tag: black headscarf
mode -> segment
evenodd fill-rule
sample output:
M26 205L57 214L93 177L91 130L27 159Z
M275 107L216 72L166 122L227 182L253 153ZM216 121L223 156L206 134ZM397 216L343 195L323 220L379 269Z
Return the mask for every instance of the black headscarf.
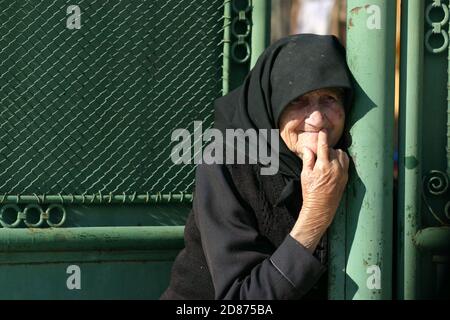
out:
M325 36L310 34L298 34L283 38L270 45L261 55L254 66L245 79L243 84L226 95L215 101L215 127L225 133L225 129L278 129L278 121L283 110L291 101L304 94L317 89L336 87L342 87L345 91L344 105L347 111L351 102L352 92L351 76L347 66L344 48L335 36ZM287 180L299 180L302 167L302 160L288 148L279 135L279 172L283 174ZM270 146L270 141L266 141L268 145L268 150L274 151Z

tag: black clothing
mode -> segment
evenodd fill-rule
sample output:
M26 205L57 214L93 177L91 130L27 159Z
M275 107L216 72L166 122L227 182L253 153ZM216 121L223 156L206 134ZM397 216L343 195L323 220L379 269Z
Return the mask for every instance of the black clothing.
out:
M261 166L267 165L259 158L257 164L220 165L201 165L197 167L193 206L185 227L185 246L174 262L170 285L160 299L297 299L305 296L325 271L323 250L319 246L315 253L321 252L321 262L289 235L297 219L301 206L300 174L302 169L302 163L299 157L288 149L278 134L279 151L272 147L273 142L266 138L267 150L279 156L279 170L276 175L260 175ZM352 86L343 48L335 36L321 36L309 34L287 36L274 43L263 52L241 86L215 101L215 127L225 134L225 129L261 130L278 129L278 120L283 110L291 101L308 92L323 88L340 87L345 89L345 106L347 110L352 94ZM246 160L251 156L246 147Z
M326 268L318 260L289 234L297 218L301 205L298 200L296 207L288 209L285 203L276 204L284 187L282 175L264 176L259 174L260 169L258 165L202 165L197 166L193 207L185 226L185 247L177 257L173 266L170 286L160 299L297 299L304 296L318 280Z

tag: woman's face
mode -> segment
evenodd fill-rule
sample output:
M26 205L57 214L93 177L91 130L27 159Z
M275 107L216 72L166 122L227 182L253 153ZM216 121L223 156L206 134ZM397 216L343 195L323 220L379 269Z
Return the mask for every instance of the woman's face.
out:
M291 102L282 112L279 122L280 134L285 143L291 151L295 153L301 158L303 147L307 147L317 154L317 146L318 132L323 129L327 131L328 135L328 144L331 148L335 146L343 133L345 121L345 115L343 103L343 95L341 90L336 88L329 88L312 91L301 96Z

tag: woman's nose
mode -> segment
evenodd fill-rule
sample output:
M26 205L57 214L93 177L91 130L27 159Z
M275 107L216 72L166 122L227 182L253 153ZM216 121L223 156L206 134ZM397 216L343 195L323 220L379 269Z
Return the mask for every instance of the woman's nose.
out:
M323 113L320 109L315 109L317 110L312 111L307 118L306 123L312 126L321 128L325 126L326 119Z

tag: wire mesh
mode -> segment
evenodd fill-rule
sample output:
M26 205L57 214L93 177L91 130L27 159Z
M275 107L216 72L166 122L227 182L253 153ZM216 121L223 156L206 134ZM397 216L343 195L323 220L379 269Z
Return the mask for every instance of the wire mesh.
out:
M103 193L118 194L193 191L195 165L175 165L170 157L172 147L171 134L175 128L186 128L192 133L193 120L202 120L204 129L212 125L212 101L222 94L223 1L149 0L78 0L71 4L80 7L79 29L68 29L67 22L74 13L68 11L67 1L57 0L0 0L0 194L70 194Z

